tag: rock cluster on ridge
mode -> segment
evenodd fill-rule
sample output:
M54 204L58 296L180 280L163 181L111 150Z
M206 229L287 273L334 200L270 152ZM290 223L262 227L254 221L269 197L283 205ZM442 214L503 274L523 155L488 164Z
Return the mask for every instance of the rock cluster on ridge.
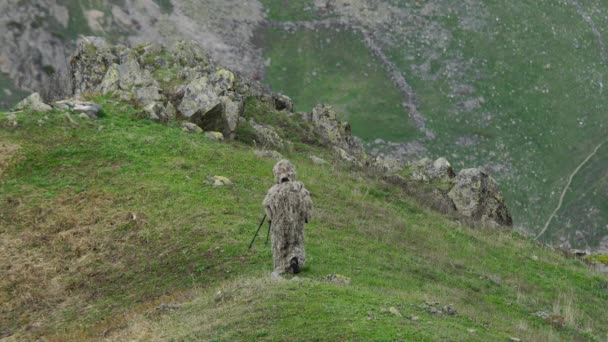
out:
M408 182L441 182L439 187L428 190L431 206L446 212L455 212L474 221L496 227L512 226L512 220L498 186L492 177L479 169L465 169L456 174L447 160L443 157L433 161L426 158L409 165L411 172L405 176L400 172L406 166L403 161L389 157L368 157L360 140L354 136L348 123L340 121L338 113L329 105L319 104L308 113L294 113L292 100L287 96L270 92L258 83L242 77L229 70L215 64L200 46L192 42L180 41L170 50L158 44L147 44L132 48L108 45L102 38L84 37L80 42L71 59L72 73L72 87L75 97L82 97L91 94L103 94L133 103L148 119L160 122L181 120L185 131L203 133L214 140L235 139L241 125L248 127L255 142L265 149L278 150L289 150L292 144L274 123L243 116L247 98L255 98L266 105L269 112L280 112L294 120L299 120L305 125L315 139L314 143L330 148L338 158L363 168L383 174L403 186Z

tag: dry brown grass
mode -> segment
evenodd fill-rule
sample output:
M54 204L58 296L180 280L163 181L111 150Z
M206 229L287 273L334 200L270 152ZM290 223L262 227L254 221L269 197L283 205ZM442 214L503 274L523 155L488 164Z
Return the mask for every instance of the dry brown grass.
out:
M98 269L99 263L113 263L113 267L122 268L128 267L123 259L115 257L120 248L107 248L112 245L120 245L123 241L113 241L110 231L121 225L130 224L134 226L143 225L143 222L132 222L132 216L127 212L108 194L97 192L86 192L80 193L66 192L52 199L43 199L36 195L25 198L7 198L1 207L3 212L0 218L0 269L3 275L0 279L0 300L3 304L0 310L0 326L16 326L30 330L43 330L50 313L56 313L77 303L88 300L95 296L95 283L103 279L105 271Z
M18 145L2 141L0 141L0 177L3 172L8 166L11 160L16 154L21 147Z

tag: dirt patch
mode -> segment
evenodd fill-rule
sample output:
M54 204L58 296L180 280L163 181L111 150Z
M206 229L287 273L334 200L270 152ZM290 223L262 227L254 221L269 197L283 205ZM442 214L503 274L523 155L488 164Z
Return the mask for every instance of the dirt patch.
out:
M3 172L8 166L10 161L20 148L20 146L16 144L13 144L0 141L0 176L1 176Z

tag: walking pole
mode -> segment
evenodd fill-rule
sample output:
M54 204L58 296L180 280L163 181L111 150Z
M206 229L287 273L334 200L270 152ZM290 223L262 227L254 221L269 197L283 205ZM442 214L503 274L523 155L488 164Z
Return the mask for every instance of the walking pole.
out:
M266 246L268 244L269 238L271 227L271 222L269 219L268 224L268 228L267 235L265 243Z
M265 220L267 215L265 214L262 219L256 232L248 248L249 249L251 249L252 246L263 224Z

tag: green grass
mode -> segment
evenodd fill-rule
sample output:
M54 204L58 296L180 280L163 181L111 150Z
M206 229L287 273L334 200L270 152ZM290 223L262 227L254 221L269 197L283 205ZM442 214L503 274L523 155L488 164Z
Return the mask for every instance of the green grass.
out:
M266 80L276 90L292 97L296 111L310 111L316 104L325 103L333 105L352 126L354 134L366 140L381 137L395 141L403 141L420 135L411 124L407 115L401 107L402 99L381 67L362 42L359 41L360 37L348 31L337 32L333 31L304 31L293 33L287 33L281 30L270 29L264 32L263 45L266 49L265 55L272 61L266 72Z
M128 105L98 97L107 115L95 121L79 120L77 128L67 123L60 113L52 112L44 126L36 123L43 115L28 112L18 116L19 126L12 129L0 113L1 143L21 146L0 177L0 266L5 276L0 279L0 325L19 339L48 338L70 340L94 339L102 336L126 339L228 340L319 339L344 340L435 340L446 338L461 340L499 340L514 336L527 340L604 340L608 331L608 322L604 310L608 303L608 283L605 277L593 274L583 262L566 258L515 234L465 227L421 207L400 189L335 161L326 150L310 145L306 151L283 152L298 167L298 175L313 195L315 210L313 220L307 227L307 265L300 282L268 282L272 255L259 238L251 252L246 249L262 213L261 202L272 181L271 169L275 161L256 157L248 145L237 143L215 143L200 135L185 134L177 124L162 125L138 119L138 112ZM457 315L433 316L425 305L426 301L454 305ZM249 103L245 115L285 123L254 103ZM351 277L351 286L340 287L320 281L331 272ZM234 181L234 186L215 188L204 183L208 175L223 175ZM564 319L564 327L556 327L533 314L539 311L551 312ZM183 307L162 313L154 309L161 303L182 303ZM310 163L309 153L333 162L322 166ZM400 311L401 317L389 312L392 307Z

